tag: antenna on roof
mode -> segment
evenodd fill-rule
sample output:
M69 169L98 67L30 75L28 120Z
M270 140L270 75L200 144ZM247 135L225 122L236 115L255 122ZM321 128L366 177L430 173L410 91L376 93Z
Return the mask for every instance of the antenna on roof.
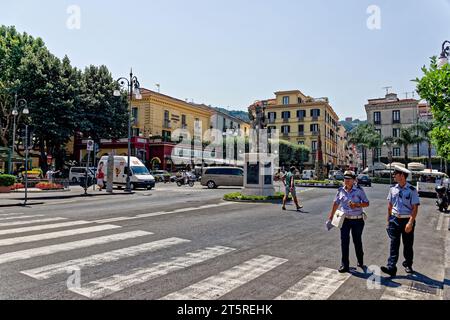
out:
M404 92L404 93L406 97L407 100L408 98L409 92Z
M392 89L392 86L387 86L389 87L381 87L386 90L386 95L389 94L389 89Z
M159 94L160 92L160 84L155 84L156 88L157 86L158 92Z

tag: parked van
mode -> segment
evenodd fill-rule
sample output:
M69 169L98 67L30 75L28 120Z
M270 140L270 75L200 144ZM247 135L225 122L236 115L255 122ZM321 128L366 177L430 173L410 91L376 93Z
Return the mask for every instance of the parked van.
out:
M244 169L237 167L213 167L204 169L202 174L201 181L202 186L206 186L210 189L218 188L220 186L234 186L243 187L244 181Z
M145 166L138 158L134 157L130 157L131 163L131 176L130 174L131 189L141 188L145 188L149 190L155 187L155 178L151 175L149 171ZM127 173L127 166L128 156L114 156L114 161L113 184L122 187L126 187ZM98 164L97 172L101 169L105 175L105 181L107 180L108 174L108 156L103 156L100 160Z
M71 167L69 173L69 180L74 183L79 183L81 178L85 178L86 176L86 167ZM88 168L88 178L95 178L95 172L96 168Z
M303 170L302 175L302 180L313 180L315 175L315 170Z

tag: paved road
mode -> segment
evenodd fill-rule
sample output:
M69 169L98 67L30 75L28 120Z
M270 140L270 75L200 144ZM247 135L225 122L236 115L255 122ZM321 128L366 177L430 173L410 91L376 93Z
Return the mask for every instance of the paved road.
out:
M230 203L221 200L224 194L235 191L231 189L208 190L199 186L182 188L171 185L158 185L156 190L139 192L130 196L96 197L49 201L44 205L27 208L0 208L0 299L271 299L447 299L444 280L448 275L450 242L447 229L448 217L435 211L432 199L423 199L416 236L415 276L407 276L402 269L395 279L381 277L379 287L368 288L367 279L375 277L372 273L354 269L351 274L342 275L336 272L340 259L340 242L337 230L325 231L324 223L336 190L324 189L299 189L305 208L300 214L292 209L282 213L280 205ZM385 264L388 252L388 241L385 229L386 187L377 186L366 189L371 202L364 237L366 264L375 268ZM354 254L352 263L356 264Z

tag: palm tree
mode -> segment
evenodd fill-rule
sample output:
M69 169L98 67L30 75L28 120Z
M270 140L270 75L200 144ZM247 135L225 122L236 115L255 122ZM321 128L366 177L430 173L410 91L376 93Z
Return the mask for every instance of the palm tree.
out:
M350 138L348 142L351 144L354 144L362 148L363 170L367 167L367 149L375 148L379 145L374 141L379 138L379 136L374 129L373 125L370 124L358 125L354 130L350 132Z
M395 138L394 140L396 144L404 148L405 160L405 165L407 169L408 167L408 147L415 144L420 143L425 140L424 139L424 138L418 135L417 135L415 126L407 128L401 128L399 137Z
M431 132L434 128L434 124L431 120L426 122L422 122L420 123L416 126L420 134L422 134L423 141L427 142L428 148L428 167L431 171L432 167L432 162L431 158L432 146Z

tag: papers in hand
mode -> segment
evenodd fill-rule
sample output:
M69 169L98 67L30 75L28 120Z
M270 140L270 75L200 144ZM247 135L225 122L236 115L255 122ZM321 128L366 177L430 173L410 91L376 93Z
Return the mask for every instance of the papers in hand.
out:
M333 227L334 227L331 221L329 219L326 223L326 227L329 232Z

